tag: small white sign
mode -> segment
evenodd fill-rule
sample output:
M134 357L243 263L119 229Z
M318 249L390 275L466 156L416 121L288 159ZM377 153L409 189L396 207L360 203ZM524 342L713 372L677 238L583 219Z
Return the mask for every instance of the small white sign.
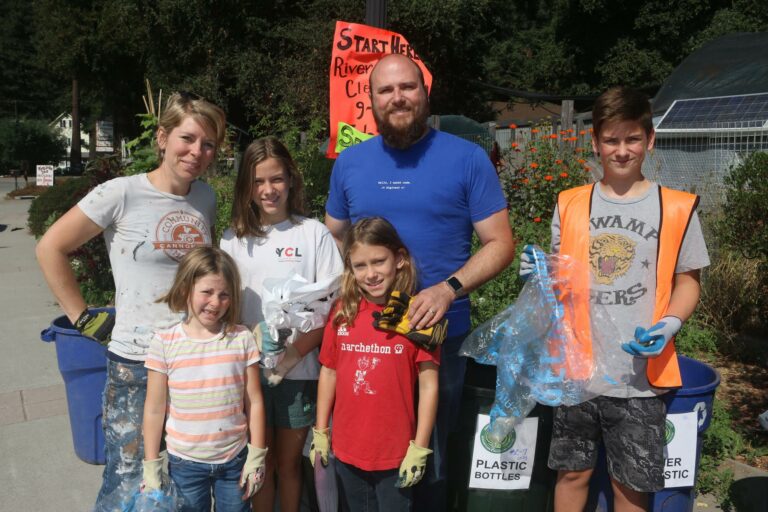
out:
M51 165L36 165L36 185L41 186L53 186L54 182L54 167Z
M669 414L666 418L665 447L664 446L665 465L664 470L665 488L686 487L693 487L695 478L696 447L697 439L697 412L679 414Z
M520 490L528 489L533 469L537 436L538 418L527 418L500 442L496 442L489 437L490 421L490 415L479 414L477 419L469 487L475 489Z

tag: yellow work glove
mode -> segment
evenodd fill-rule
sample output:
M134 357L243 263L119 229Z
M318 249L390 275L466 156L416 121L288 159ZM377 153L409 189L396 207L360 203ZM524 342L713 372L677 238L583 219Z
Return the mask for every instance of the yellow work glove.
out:
M115 324L115 315L106 311L96 312L92 312L87 309L85 309L76 321L74 326L81 334L92 339L105 346L108 345L111 339L111 333Z
M243 467L240 480L240 487L244 489L244 493L241 499L245 500L249 498L259 491L263 484L265 479L265 460L267 452L267 448L259 448L249 443L247 446L248 451L246 461Z
M376 329L395 332L404 336L418 346L430 352L438 348L447 335L448 320L443 318L433 326L420 330L412 330L407 316L412 299L407 293L394 290L391 293L387 303L382 311L373 313L374 320L373 324Z
M162 488L163 476L163 458L161 457L156 459L143 461L143 477L141 485L141 490L159 490Z
M329 428L317 429L313 427L312 430L312 442L310 447L309 456L312 466L314 467L316 463L315 457L319 455L322 466L327 466L330 447Z
M410 487L418 483L422 478L424 474L428 455L433 453L432 449L417 446L413 440L411 440L406 454L399 468L399 477L396 483L396 487Z

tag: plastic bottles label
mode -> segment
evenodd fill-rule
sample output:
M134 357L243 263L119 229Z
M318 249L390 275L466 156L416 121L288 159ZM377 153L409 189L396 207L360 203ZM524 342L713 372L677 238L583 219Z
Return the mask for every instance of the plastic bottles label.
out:
M664 468L665 488L690 487L694 486L696 457L697 429L697 412L678 414L668 414L666 419L665 445L664 449L665 463Z
M534 463L538 423L538 418L527 418L514 428L507 436L500 440L496 440L490 433L490 415L478 414L470 474L469 489L523 490L529 488Z

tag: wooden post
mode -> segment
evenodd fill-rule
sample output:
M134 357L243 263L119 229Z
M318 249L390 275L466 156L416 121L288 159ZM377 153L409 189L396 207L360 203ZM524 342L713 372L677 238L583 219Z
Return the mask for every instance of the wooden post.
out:
M566 130L573 128L574 104L574 100L562 100L561 107L561 118L560 129L561 131ZM561 146L563 143L563 137L559 138Z

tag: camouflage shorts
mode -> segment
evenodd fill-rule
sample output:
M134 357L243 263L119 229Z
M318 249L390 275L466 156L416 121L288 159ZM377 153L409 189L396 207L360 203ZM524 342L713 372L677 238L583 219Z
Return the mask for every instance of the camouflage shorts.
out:
M601 396L587 402L571 407L562 406L555 409L553 428L548 464L552 470L577 471L595 468L601 438L605 446L608 472L614 480L638 492L653 492L661 490L664 486L663 470L664 464L663 453L666 407L661 397L619 398Z

